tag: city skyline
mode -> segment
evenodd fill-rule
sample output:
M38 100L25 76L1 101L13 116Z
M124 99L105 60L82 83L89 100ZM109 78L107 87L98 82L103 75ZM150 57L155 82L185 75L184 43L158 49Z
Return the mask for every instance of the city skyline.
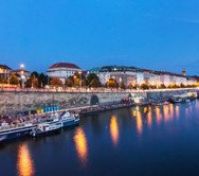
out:
M192 0L188 2L180 2L176 0L164 2L155 0L148 2L135 0L134 2L129 0L122 2L117 0L108 2L104 0L87 1L42 1L36 3L32 1L21 0L16 2L6 1L0 3L0 40L2 41L0 45L0 56L1 64L6 64L15 69L19 64L24 63L27 69L45 72L51 64L58 62L71 62L77 64L84 69L89 69L97 66L112 65L125 65L151 69L156 70L163 70L180 73L183 68L186 68L188 74L193 75L199 74L198 68L199 64L198 58L199 54L198 46L199 40L198 36L199 20L199 13L198 11L199 3Z
M111 67L119 67L134 68L140 70L145 70L151 72L160 72L164 73L173 74L182 75L184 71L187 77L188 76L198 76L198 74L191 74L187 73L187 72L186 68L184 68L178 72L176 71L171 71L167 69L166 68L161 70L149 68L147 67L140 67L133 65L134 66L120 65L115 64L109 65L95 66L91 68L86 69L79 67L79 65L75 63L70 62L66 62L62 61L64 62L59 62L53 63L47 67L46 66L46 70L37 70L39 69L34 70L30 68L30 67L25 64L21 62L21 63L12 67L8 64L4 63L0 63L0 66L4 66L8 67L12 70L16 70L20 69L30 71L28 72L33 72L44 73L44 74L48 72L48 71L53 65L62 64L70 64L78 66L82 71L90 71L97 70L102 68Z
M198 175L199 115L199 1L193 0L186 1L172 0L0 0L0 147L0 175L9 176L84 176L120 176L124 175L149 176L173 176L184 175L189 176Z

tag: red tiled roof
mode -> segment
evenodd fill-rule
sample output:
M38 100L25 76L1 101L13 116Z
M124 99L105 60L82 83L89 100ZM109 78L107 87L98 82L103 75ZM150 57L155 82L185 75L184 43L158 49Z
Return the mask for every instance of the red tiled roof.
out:
M56 63L51 66L50 65L50 69L57 68L61 68L63 67L68 68L79 69L81 68L76 65L71 63L67 63L61 62L63 63Z

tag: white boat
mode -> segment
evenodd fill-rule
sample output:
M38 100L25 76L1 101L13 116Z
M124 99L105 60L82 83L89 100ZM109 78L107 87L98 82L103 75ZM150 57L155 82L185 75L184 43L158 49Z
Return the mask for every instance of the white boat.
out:
M10 125L6 123L2 123L0 126L0 142L12 140L20 138L27 136L29 136L32 130L35 126L34 124L30 123L21 123L14 126L12 125Z
M37 124L37 126L32 130L31 135L34 137L45 135L48 135L56 133L60 131L62 127L62 123L57 119L53 119L55 120L48 122L44 122Z
M73 126L78 125L80 120L78 116L75 114L71 113L67 111L65 112L64 113L60 118L60 120L62 124L63 128Z

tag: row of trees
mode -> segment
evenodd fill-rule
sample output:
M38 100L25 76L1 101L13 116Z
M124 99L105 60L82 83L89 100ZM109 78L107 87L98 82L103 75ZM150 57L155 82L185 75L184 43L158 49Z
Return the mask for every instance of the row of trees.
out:
M17 76L18 75L12 74L7 77L0 77L0 83L3 84L7 84L18 85L20 82Z
M97 75L92 73L86 76L83 74L77 72L72 76L65 80L64 81L58 78L50 78L46 75L42 73L40 73L33 71L30 76L26 79L24 83L24 87L29 88L43 88L47 85L55 87L97 87L101 87L101 84L99 79ZM12 74L8 77L0 78L0 83L3 84L9 84L13 85L20 86L22 85L22 81L20 77L20 75Z
M88 74L87 76L81 73L77 73L79 72L76 73L72 76L68 77L65 81L65 83L58 78L51 78L49 82L51 86L58 87L62 86L69 87L101 87L101 84L99 79L97 75L93 73Z
M30 87L35 88L43 88L47 85L49 84L49 77L46 75L42 73L34 72L32 72L30 76L25 83L25 87L28 88L32 88Z
M166 86L163 84L159 86L151 85L148 84L136 85L131 84L127 86L126 86L123 81L118 83L116 79L111 78L107 81L105 85L102 85L97 75L93 73L91 73L87 75L80 73L76 72L74 75L69 77L65 80L64 81L58 78L50 78L46 75L42 73L34 72L33 71L27 80L26 80L24 84L26 88L43 88L47 85L54 87L95 87L93 88L102 87L112 88L131 89L137 89L137 88L146 90L144 89L169 88L177 88L194 87L194 85L192 85L186 86L182 84L180 85L173 84L168 86ZM6 83L19 86L22 84L21 81L20 76L15 74L11 74L6 80L4 77L4 79L0 77L0 83Z
M195 87L195 85L186 85L186 86L183 84L180 85L174 84L167 86L166 86L163 84L159 85L161 86L150 85L145 83L141 85L135 85L129 84L131 85L126 86L124 82L122 82L118 83L116 79L111 78L107 81L105 85L102 85L97 75L93 73L89 74L88 76L82 75L81 75L78 73L77 73L73 76L72 76L65 80L65 84L58 78L52 78L50 81L50 85L56 87L64 87L62 86L69 87L95 87L93 88L101 87L112 88L131 89L141 89L145 90L150 89L155 89L160 88L158 89L173 88L182 88Z
M42 88L46 86L44 85L47 85L49 81L47 80L49 80L48 76L42 73L40 74L36 72L32 72L30 76L26 81L25 79L25 84L24 82L26 88L34 87L37 88ZM14 74L15 73L11 74L7 77L1 77L0 79L0 83L3 84L9 84L13 85L20 86L22 85L22 81L20 75Z

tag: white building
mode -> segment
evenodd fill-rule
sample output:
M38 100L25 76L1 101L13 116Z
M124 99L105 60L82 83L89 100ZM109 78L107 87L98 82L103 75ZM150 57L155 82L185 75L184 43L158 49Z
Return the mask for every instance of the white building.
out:
M198 80L198 76L197 78L195 77L187 77L187 84L185 85L197 85Z
M77 65L70 63L60 62L62 63L56 63L49 67L48 72L47 70L47 75L51 78L56 77L60 79L61 79L64 83L66 79L71 76L74 75L75 72L81 72L82 70Z
M116 80L119 84L122 83L123 83L127 86L132 85L136 85L137 83L137 73L135 68L134 67L116 66L106 66L98 69L90 70L90 72L92 72L96 73L99 78L101 83L104 85L108 82L110 78L112 78Z
M102 84L105 85L110 78L111 78L115 79L118 83L122 82L127 86L131 85L136 86L134 85L140 86L143 84L151 85L152 86L161 87L161 85L163 85L167 87L176 85L178 86L185 85L192 85L196 84L197 80L186 76L182 73L182 74L171 73L169 72L157 71L145 69L135 68L137 67L117 66L106 66L101 68L100 68L90 71L97 74Z
M144 76L144 72L141 70L137 70L136 73L136 83L137 85L141 85L145 83Z

